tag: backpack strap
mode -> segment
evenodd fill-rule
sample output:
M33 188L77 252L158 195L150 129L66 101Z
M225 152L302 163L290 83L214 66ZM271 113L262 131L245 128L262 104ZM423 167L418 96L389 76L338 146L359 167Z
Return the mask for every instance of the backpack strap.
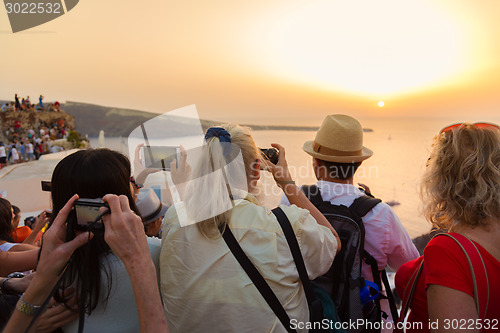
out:
M392 317L395 323L398 318L398 312L396 304L393 293L392 292L391 287L389 283L386 270L385 269L381 271L382 281L385 287L386 292L386 296L388 300Z
M310 322L320 322L323 318L323 309L321 301L316 298L311 281L310 281L297 239L290 222L288 218L281 208L279 207L272 210L273 214L277 217L278 222L283 230L285 237L289 246L298 271L310 310Z
M290 328L290 319L284 308L268 284L250 260L241 247L227 224L223 230L219 229L222 235L224 240L232 253L259 291L280 321L285 328L287 332L292 333L296 331Z
M303 185L302 184L301 189L309 200L316 206L321 203L324 202L321 196L321 194L319 189L317 185Z
M376 198L370 197L366 195L359 197L356 199L354 201L349 208L349 209L359 217L362 218L378 204L382 201L381 200Z

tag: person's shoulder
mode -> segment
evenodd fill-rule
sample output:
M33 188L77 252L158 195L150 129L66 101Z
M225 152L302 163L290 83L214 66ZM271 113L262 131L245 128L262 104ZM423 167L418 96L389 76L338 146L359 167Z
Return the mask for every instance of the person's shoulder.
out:
M282 204L278 206L283 210L283 211L286 215L292 224L303 221L305 219L309 216L310 216L310 212L307 210L299 207L294 204L289 206L287 205Z
M445 235L438 235L431 239L424 250L424 255L426 259L431 258L431 259L437 255L443 255L452 256L456 258L465 259L465 255L462 250L460 245L456 241L450 237Z
M161 239L160 239L156 237L150 237L146 236L151 256L153 259L154 260L159 257L161 249Z

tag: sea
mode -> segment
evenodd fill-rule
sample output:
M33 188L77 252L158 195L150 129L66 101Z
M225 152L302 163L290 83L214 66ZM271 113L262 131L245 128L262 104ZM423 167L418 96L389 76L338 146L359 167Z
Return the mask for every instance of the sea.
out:
M450 124L465 121L484 121L500 123L500 116L494 116L487 119L425 118L364 118L359 119L365 129L364 138L364 145L374 151L374 155L363 163L358 170L354 182L366 184L374 195L385 202L395 201L400 204L391 207L399 218L412 238L429 232L431 225L427 222L422 213L422 201L420 195L420 189L421 181L431 149L433 139L440 129ZM313 184L316 180L312 168L312 158L301 149L305 141L314 140L315 131L273 130L257 130L252 133L258 147L270 147L271 143L278 143L285 147L288 164L297 184ZM264 204L270 207L276 206L279 202L281 194L277 188L273 188L273 178L269 175L263 175L261 181L267 188L271 188ZM127 138L106 137L104 143L106 147L128 153ZM98 137L89 139L94 148L99 146ZM308 123L295 123L290 125L315 125Z

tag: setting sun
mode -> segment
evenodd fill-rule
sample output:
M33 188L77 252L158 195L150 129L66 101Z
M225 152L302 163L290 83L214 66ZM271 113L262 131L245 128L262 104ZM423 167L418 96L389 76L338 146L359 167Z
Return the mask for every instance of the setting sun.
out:
M385 105L384 101L379 101L378 104L379 107L383 107Z

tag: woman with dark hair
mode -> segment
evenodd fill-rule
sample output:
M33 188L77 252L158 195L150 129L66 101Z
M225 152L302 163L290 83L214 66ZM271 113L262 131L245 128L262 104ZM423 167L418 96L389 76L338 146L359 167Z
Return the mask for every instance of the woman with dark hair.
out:
M23 251L37 249L38 247L32 245L15 243L13 238L13 234L15 230L13 225L14 213L13 209L9 201L3 198L0 198L0 251L6 252L9 251Z
M90 332L136 332L140 330L139 320L131 283L123 263L114 255L105 241L103 232L94 231L94 236L89 242L76 250L68 266L61 284L61 291L70 287L75 288L76 294L79 299L79 310L86 312L85 331ZM107 194L123 195L128 198L130 209L138 213L132 194L132 190L130 182L131 170L128 158L120 153L107 149L90 149L79 151L66 157L57 164L52 176L52 188L51 192L54 216L56 216L66 203L76 193L81 198L94 199L103 197ZM75 215L71 214L68 222L67 239L71 240L81 232L75 230ZM160 244L148 238L151 256L157 268ZM79 321L77 320L63 327L65 332L75 332L79 330ZM58 300L63 300L62 293L56 296ZM146 237L144 233L136 235L138 237ZM84 323L80 319L80 327Z

